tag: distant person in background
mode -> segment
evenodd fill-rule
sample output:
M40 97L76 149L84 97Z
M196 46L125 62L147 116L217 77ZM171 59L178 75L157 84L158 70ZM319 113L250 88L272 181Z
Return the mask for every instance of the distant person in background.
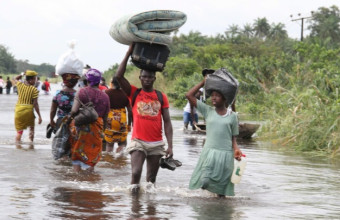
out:
M16 83L15 77L13 81L12 79L13 90L13 94L14 93L18 94L17 85L17 81Z
M198 122L198 115L195 107L191 105L189 101L188 101L186 105L183 110L185 111L183 113L184 129L188 129L189 121L192 128L192 130L196 130L196 128L195 126ZM203 88L201 88L195 95L196 98L199 99L203 93Z
M11 86L12 88L12 83L9 76L8 78L7 76L6 87L6 94L10 94Z
M3 81L2 76L0 76L0 94L3 94L4 80Z
M44 86L43 89L45 93L45 95L49 95L49 91L51 91L51 87L49 81L48 83L48 78L46 78L44 84L43 82Z
M79 80L78 86L79 88L83 88L87 86L88 82L87 84L86 72L87 73L90 68L91 70L91 65L90 67L87 63L86 65L83 69L81 78Z
M108 86L106 85L106 81L104 77L102 77L99 87L100 90L104 91L108 89Z
M115 153L120 153L127 143L127 135L131 130L132 114L131 109L130 102L124 91L120 90L120 86L116 78L114 77L111 82L112 84L111 88L104 92L109 96L110 100L110 111L108 115L107 122L107 126L104 133L105 134L106 148L106 152L112 152L114 147L114 143L118 143L118 147Z
M37 77L37 82L36 80L35 86L40 93L41 88L41 84L40 77Z
M38 94L39 94L38 90L34 87L36 80L37 73L35 71L27 70L25 73L25 79L24 83L20 82L22 75L18 75L16 78L17 87L18 91L18 101L15 108L15 127L17 132L16 139L16 143L20 143L23 132L23 130L29 127L29 138L32 143L34 139L35 118L34 109L38 115L38 124L41 124L42 120L40 113L38 101Z

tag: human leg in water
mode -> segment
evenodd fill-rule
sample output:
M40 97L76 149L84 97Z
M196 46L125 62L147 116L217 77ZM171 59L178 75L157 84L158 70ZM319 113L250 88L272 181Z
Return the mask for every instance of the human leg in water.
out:
M200 188L205 189L209 186L209 184L210 181L208 177L202 177L201 180L202 187Z
M18 132L17 130L16 139L15 140L18 145L21 141L22 136L23 132L23 130L19 130Z
M108 152L112 152L114 148L114 143L108 143L107 141L106 146L106 151Z
M118 148L116 149L116 153L121 153L124 147L125 148L127 144L127 141L126 140L122 142L118 142Z
M137 151L131 151L131 167L132 171L131 184L133 187L132 186L131 191L133 194L137 194L139 192L140 188L139 184L140 182L143 166L146 156L144 152L135 150Z
M159 161L162 156L163 155L151 155L147 157L147 168L146 181L155 184L157 175L159 168Z
M29 129L29 136L30 142L33 142L34 141L34 137L35 131L34 126L30 126Z

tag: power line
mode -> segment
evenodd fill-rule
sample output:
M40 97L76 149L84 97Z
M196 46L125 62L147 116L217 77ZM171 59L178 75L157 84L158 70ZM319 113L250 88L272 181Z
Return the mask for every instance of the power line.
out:
M303 17L291 20L292 21L296 21L301 20L301 41L303 41L303 37L304 23L304 19L312 18L312 16L308 16L310 17ZM290 17L293 17L293 15L290 15ZM300 14L297 15L300 16ZM312 13L313 15L313 12Z

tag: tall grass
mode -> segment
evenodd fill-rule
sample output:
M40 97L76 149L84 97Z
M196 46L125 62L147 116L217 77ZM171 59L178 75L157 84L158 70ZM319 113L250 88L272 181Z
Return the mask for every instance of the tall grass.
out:
M272 109L268 109L269 121L263 127L261 133L262 138L268 138L278 142L283 146L291 147L292 145L296 150L305 151L321 151L329 155L334 156L340 153L340 101L338 97L338 88L331 92L326 90L320 84L316 85L315 82L318 81L313 73L314 83L307 86L295 84L292 88L288 89L280 87L275 88L267 98L271 100L272 105ZM310 83L313 81L306 73L303 78Z

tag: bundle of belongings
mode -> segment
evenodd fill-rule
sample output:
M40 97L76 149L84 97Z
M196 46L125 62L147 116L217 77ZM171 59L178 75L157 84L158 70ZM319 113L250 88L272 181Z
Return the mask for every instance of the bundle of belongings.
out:
M213 72L210 69L206 71L207 76L206 81L204 87L206 94L207 98L211 95L212 91L217 91L221 93L224 97L226 99L226 103L228 107L227 115L231 113L232 109L231 110L231 106L234 101L235 100L238 89L239 84L237 80L233 77L231 73L224 68L221 68ZM204 75L203 71L202 74Z
M76 40L73 40L68 43L68 44L70 48L71 49L62 55L60 57L56 66L56 74L61 76L64 74L76 74L80 76L82 73L82 72L84 65L82 61L80 61L74 50L76 42L74 41Z
M170 51L168 47L172 42L171 32L177 30L185 23L187 18L185 14L179 11L165 10L157 10L153 11L149 11L123 17L115 22L110 29L110 34L113 39L122 44L130 45L131 43L135 43L134 49L132 55L132 62L139 68L154 71L162 71L169 56Z

